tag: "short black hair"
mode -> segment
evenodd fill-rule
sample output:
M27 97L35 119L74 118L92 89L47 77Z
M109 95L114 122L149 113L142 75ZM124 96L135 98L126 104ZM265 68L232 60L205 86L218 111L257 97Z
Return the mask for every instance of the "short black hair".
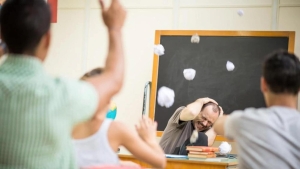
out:
M49 6L44 0L7 0L3 5L1 9L0 15L1 33L3 40L6 44L10 53L21 54L28 52L34 54L35 50L41 39L45 34L49 31L51 22L51 14Z
M267 84L271 91L276 94L284 94L282 93L297 95L299 91L300 87L300 65L299 58L293 54L288 52L284 50L279 50L267 56L264 62L263 67L263 76L266 81Z

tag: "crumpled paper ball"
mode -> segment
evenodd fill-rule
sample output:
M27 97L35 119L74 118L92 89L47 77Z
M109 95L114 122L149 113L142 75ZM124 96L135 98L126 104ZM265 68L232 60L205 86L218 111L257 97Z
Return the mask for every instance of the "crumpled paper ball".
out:
M233 71L235 68L234 64L232 62L228 61L227 60L226 67L228 71Z
M237 11L239 12L237 12L239 16L243 16L244 15L244 11L241 9L239 10Z
M219 151L221 155L225 155L231 152L232 148L230 144L227 142L222 142L220 146L219 145L219 150L221 151Z
M200 41L200 36L199 38L198 34L196 34L192 36L191 39L191 43L199 43Z
M198 137L198 131L196 130L194 130L190 138L190 143L195 143L197 141Z
M175 97L175 93L174 90L171 89L167 87L163 86L158 90L158 97L157 99L158 103L160 106L168 108L172 106L174 102Z
M184 69L183 74L186 80L193 80L196 74L196 70L190 68L188 69Z
M160 44L159 45L155 45L154 48L154 53L159 56L164 55L165 50L163 46Z

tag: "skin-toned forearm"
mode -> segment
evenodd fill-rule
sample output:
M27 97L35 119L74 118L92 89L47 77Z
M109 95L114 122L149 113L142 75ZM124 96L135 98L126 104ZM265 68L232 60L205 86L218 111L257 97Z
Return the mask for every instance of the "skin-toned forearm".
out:
M156 140L151 140L153 141L146 141L146 144L150 146L153 150L157 152L157 154L162 154L164 157L164 152L157 142Z
M146 141L147 145L149 145L149 147L151 147L156 153L157 158L158 156L157 161L157 167L160 168L164 168L166 164L166 160L164 151L162 149L159 145L160 144L157 144L156 140L152 140L154 141Z
M118 89L120 89L122 85L124 77L124 54L122 40L122 34L120 30L108 30L109 36L109 52L106 61L105 69L112 74L112 78L113 77Z
M200 112L202 108L203 104L204 103L200 100L196 100L196 101L186 106L188 107L184 108L180 114L180 120L185 121L187 121L194 120Z
M209 129L205 134L207 135L208 139L208 146L212 146L215 140L217 134L216 133L213 128Z
M98 76L93 77L86 79L86 81L91 83L96 89L101 99L99 101L98 108L95 115L96 115L102 112L101 110L106 107L106 106L109 102L113 96L121 90L123 84L124 74L124 57L122 41L122 35L121 31L115 30L110 30L109 28L109 49L104 70L102 74Z
M220 135L224 135L225 133L224 129L224 125L226 121L227 117L226 115L223 116L218 118L214 125L213 124L213 128L216 133L216 134Z

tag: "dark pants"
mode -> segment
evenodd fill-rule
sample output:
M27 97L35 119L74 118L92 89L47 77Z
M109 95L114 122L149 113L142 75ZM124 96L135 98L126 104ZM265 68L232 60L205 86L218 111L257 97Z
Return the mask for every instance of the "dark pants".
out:
M175 150L172 154L184 155L188 155L188 151L186 150L186 146L208 146L208 139L207 135L203 132L198 132L198 138L195 143L191 144L190 142L190 138L189 138L179 147L175 148Z

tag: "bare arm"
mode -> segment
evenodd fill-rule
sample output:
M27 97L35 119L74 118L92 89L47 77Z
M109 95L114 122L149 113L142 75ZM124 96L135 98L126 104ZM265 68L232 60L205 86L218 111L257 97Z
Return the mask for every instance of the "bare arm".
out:
M207 102L212 102L217 104L218 103L214 100L209 98L199 98L201 99L197 99L195 102L191 103L184 108L180 114L180 120L183 121L187 121L194 120L196 116L197 117L201 110L204 104L209 103Z
M109 47L104 70L102 74L98 76L89 78L86 81L92 84L95 88L100 98L98 106L98 110L102 110L109 102L114 95L120 91L123 84L124 74L124 56L122 40L122 35L121 30L125 19L126 13L121 5L118 0L112 0L110 8L106 9L102 1L100 1L102 8L102 14L104 22L108 28L109 40ZM95 111L98 112L100 111Z
M208 146L212 146L215 140L217 134L215 132L213 128L209 129L205 134L207 135L208 139Z
M208 146L212 146L217 135L217 134L214 129L215 128L212 128L208 130L205 134L207 135L208 139ZM220 114L217 120L223 117L224 112L223 111L223 110L221 106L219 106L220 110Z
M119 129L121 140L121 145L123 146L133 154L137 159L147 163L154 167L159 168L164 168L166 164L166 160L165 155L163 151L159 145L156 140L153 140L145 141L139 136L137 132L133 130L126 126L126 128L123 124L122 126L118 127Z
M99 100L98 108L96 112L102 112L98 110L102 110L109 102L114 95L119 92L121 88L123 83L124 73L124 62L123 49L120 38L122 37L121 32L117 31L110 31L109 29L110 44L109 42L109 52L107 57L106 62L105 68L102 74L99 76L92 77L86 80L86 81L90 83L95 87L100 99Z
M220 135L224 135L225 134L224 129L224 125L226 121L227 117L226 115L223 116L218 118L213 127L214 131L218 134Z

